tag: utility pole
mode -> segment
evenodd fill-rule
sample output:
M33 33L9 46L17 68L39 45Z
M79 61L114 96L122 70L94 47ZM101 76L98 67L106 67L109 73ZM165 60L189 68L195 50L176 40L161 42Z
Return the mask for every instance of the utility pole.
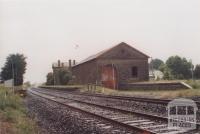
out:
M12 71L12 80L13 78L12 82L13 92L14 94L14 83L15 85L14 78L15 78L14 75L14 66L13 59L11 59Z
M192 81L194 81L194 66L193 64L191 68L192 76Z
M191 71L192 77L192 81L194 81L194 65L192 64L192 60L190 60L191 66Z
M54 87L56 86L55 74L55 70L53 73L53 75Z

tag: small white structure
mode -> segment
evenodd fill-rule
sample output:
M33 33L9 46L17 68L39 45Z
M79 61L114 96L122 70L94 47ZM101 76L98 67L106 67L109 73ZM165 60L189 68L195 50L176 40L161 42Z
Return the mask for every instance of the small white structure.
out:
M159 70L152 70L154 71L150 70L149 71L149 78L155 80L163 79L164 75L163 72L162 72Z
M14 84L13 79L9 79L9 80L4 81L4 86L7 87L13 87Z

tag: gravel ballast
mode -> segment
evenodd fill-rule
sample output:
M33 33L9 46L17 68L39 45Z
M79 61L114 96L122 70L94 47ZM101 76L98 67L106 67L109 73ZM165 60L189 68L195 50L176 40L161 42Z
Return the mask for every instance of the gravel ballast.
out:
M115 125L109 123L109 122L95 118L89 115L74 111L68 108L69 107L62 106L54 102L49 101L40 97L38 97L29 93L26 99L26 103L28 110L29 114L33 117L35 117L39 125L43 129L43 134L95 134L114 134L133 133L135 134L137 132L131 132L125 129Z

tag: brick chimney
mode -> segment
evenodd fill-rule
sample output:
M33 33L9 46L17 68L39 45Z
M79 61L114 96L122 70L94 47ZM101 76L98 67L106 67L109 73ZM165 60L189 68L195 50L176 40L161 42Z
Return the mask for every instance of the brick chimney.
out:
M60 67L60 60L58 60L58 67Z
M70 69L72 65L71 60L70 58L69 63L69 67Z
M76 65L76 61L74 59L73 62L73 66Z

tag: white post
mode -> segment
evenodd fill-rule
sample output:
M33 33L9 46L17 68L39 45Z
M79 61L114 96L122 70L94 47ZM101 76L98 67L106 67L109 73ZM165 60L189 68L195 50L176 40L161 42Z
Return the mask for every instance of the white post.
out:
M152 72L152 76L154 77L153 66L153 57L149 57L151 58L151 66L150 64Z

